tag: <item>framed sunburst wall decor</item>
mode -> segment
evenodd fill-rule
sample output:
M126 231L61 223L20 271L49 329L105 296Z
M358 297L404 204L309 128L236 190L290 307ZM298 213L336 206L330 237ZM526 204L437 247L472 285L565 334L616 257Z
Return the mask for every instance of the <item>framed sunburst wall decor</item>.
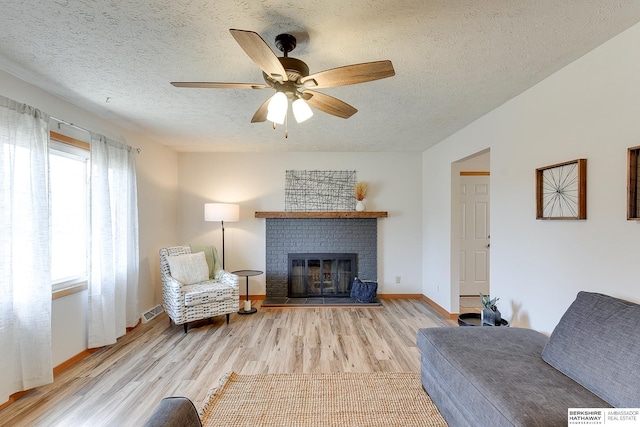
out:
M586 170L587 162L585 158L575 160L544 167L536 169L536 218L548 220L583 220L587 218L586 209Z
M628 175L627 220L640 220L640 146L636 147L628 148Z
M356 181L356 171L298 170L287 170L285 180L285 211L351 211L355 209L356 200L354 194L354 188Z

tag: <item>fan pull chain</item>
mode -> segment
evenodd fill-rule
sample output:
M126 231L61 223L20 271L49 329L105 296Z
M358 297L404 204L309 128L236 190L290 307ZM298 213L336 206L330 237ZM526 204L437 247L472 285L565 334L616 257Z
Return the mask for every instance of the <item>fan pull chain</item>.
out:
M285 139L288 138L288 110L287 108L287 112L285 116Z

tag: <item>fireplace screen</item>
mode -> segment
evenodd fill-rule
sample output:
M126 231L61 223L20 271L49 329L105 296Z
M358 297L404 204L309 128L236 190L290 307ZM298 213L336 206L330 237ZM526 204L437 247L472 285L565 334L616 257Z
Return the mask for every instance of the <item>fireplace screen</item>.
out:
M346 297L350 296L351 285L356 275L356 260L357 254L329 253L323 254L289 254L288 289L288 297Z

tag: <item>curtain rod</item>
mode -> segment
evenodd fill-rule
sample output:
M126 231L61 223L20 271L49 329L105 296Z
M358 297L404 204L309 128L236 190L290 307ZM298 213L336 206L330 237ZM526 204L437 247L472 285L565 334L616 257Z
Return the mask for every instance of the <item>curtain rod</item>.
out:
M70 126L88 133L90 133L90 131L86 129L81 127L74 124L58 118L51 116L51 120L52 119L58 122L58 128L60 131L60 124L64 124L68 126Z
M74 124L58 118L51 116L50 117L51 119L58 122L58 128L60 131L60 124L63 124L80 130L88 133L92 133L88 129L78 126ZM135 148L136 152L140 154L142 150L139 148Z

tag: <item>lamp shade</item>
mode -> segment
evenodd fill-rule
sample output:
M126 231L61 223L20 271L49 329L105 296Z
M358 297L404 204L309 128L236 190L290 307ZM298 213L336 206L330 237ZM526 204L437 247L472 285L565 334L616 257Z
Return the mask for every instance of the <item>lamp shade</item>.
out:
M279 124L283 124L284 122L288 107L288 100L285 94L281 92L276 92L272 97L268 105L267 110L268 108L267 120Z
M313 116L313 112L307 103L301 97L292 102L292 108L294 116L297 122L301 123Z
M205 203L204 208L204 221L218 221L237 222L239 219L239 204L217 203Z

